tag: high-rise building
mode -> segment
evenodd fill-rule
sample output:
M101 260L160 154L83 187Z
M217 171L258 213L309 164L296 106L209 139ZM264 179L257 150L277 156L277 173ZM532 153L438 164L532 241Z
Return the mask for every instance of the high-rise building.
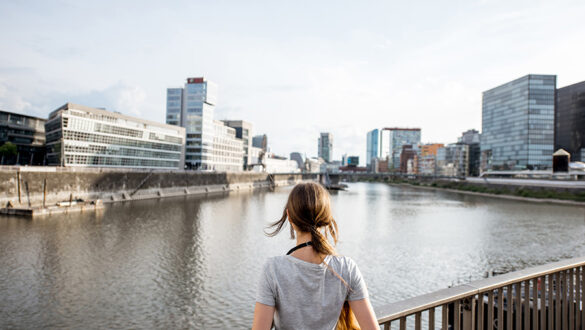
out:
M480 172L480 157L481 153L480 148L480 134L476 129L471 129L462 133L462 136L458 139L458 143L467 145L469 150L468 151L469 155L468 156L469 165L468 163L468 171L470 176L479 176Z
M325 162L331 162L333 157L332 149L333 145L333 137L331 133L325 132L321 132L318 141L318 157L322 157Z
M570 153L570 161L585 161L585 81L575 84L557 89L556 98L555 123L555 150L563 149Z
M510 170L533 169L544 169L552 167L552 156L554 144L554 119L556 80L556 75L538 75L530 74L484 92L482 102L482 130L480 147L481 151L481 166L483 170Z
M359 165L359 156L347 156L347 164L343 165L345 166L352 167L358 167Z
M296 161L299 169L304 170L305 168L305 158L301 153L297 152L294 152L290 153L290 160Z
M264 135L257 135L252 138L252 146L258 148L262 149L265 152L269 151L268 150L267 138L266 134L262 134Z
M417 174L422 175L437 175L436 167L436 163L437 153L440 148L444 148L444 144L435 143L429 144L421 145L420 150L420 154L416 158Z
M217 99L217 86L213 83L201 77L196 78L188 78L184 88L167 88L167 123L184 127L187 135L186 143L185 162L189 168L200 169L213 169L214 165L212 161L212 150L214 134L214 110Z
M158 123L117 113L76 104L68 103L51 112L45 126L48 165L80 167L118 167L148 169L169 169L184 170L184 151L185 129L177 126Z
M367 140L366 161L366 165L369 169L372 163L372 159L380 157L380 133L379 129L373 129L367 133Z
M421 141L421 128L383 128L382 131L388 131L388 142L382 141L381 146L387 148L388 148L389 163L390 169L399 169L401 165L400 159L402 151L404 145L419 146ZM381 157L386 152L381 149Z
M253 125L251 123L241 120L225 120L223 121L226 125L235 129L235 134L236 138L241 139L243 143L243 169L247 169L247 167L250 162L251 158L252 136L252 129Z
M437 169L436 171L438 175L450 176L465 177L469 175L469 146L461 143L453 143L437 150L436 165Z
M436 156L437 152L438 149L444 147L444 144L436 143L432 143L434 144L426 144L421 146L421 156L424 157L429 155Z
M404 144L401 151L400 156L400 164L399 168L402 173L414 174L418 174L417 160L420 150L415 146L408 144Z
M25 165L45 165L45 119L38 118L22 114L0 111L0 146L4 145L7 141L17 146L15 155L1 155L0 165L14 164Z

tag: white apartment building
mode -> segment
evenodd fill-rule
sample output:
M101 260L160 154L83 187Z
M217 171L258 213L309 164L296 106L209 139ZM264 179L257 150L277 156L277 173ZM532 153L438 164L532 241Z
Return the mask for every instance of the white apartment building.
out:
M80 167L119 167L145 169L184 169L184 151L185 129L181 127L163 124L128 116L122 114L75 104L67 103L50 114L45 126L48 165Z
M214 127L213 140L211 156L208 163L209 169L219 171L241 171L243 166L243 140L236 138L236 129L228 126L222 121L215 120L213 121Z
M252 133L253 125L250 123L243 120L222 120L226 125L235 129L236 135L237 138L242 140L243 146L243 169L247 170L249 164L253 164L251 162L252 150L251 152L253 138L252 137Z

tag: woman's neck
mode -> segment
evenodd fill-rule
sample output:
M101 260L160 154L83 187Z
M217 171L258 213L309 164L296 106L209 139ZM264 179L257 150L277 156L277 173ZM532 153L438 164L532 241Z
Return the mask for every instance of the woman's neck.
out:
M297 245L307 242L312 240L311 234L306 232L296 232L296 235Z
M313 247L309 245L309 246L298 249L290 255L296 258L308 262L318 264L322 263L325 256L317 253ZM298 245L306 242L311 241L312 238L310 233L306 232L296 232L297 244Z

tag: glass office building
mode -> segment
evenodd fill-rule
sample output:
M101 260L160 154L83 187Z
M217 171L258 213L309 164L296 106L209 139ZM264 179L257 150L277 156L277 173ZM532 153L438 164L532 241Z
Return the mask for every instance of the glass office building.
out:
M404 145L409 145L416 146L421 143L421 128L384 128L383 130L389 132L387 145L388 149L389 161L389 169L400 169L400 158L402 151ZM383 151L381 150L381 151L383 155Z
M213 169L212 153L214 128L214 110L217 99L217 86L213 83L201 77L196 78L188 78L184 88L167 88L167 124L181 126L186 129L186 139L185 162L187 167L195 169Z
M571 161L585 161L585 81L579 83L564 87L557 90L556 99L555 124L555 151L562 148L571 154Z
M318 156L322 158L326 162L330 163L333 159L332 148L333 138L331 133L325 133L327 132L323 133L320 133L320 137L318 140Z
M511 170L534 169L546 169L552 167L552 156L554 144L554 120L556 79L556 75L535 75L531 74L483 92L482 107L481 161L483 170Z
M181 115L183 103L183 88L167 88L167 108L166 123L172 125L182 126L181 121L182 116Z
M379 149L380 133L379 129L373 129L367 133L367 141L366 160L366 164L368 168L371 167L372 161L372 159L378 158L379 156Z
M4 111L0 111L0 146L4 145L8 141L16 146L16 154L12 155L0 155L0 165L45 165L45 119Z
M79 167L118 167L146 169L171 169L180 170L184 169L184 151L185 129L181 127L163 124L127 116L117 113L76 104L68 103L51 113L45 125L48 165Z
M214 111L217 100L217 85L201 77L196 78L187 78L184 88L167 88L167 124L182 126L186 129L186 138L185 161L187 168L203 170L230 171L241 171L248 160L251 145L250 138L251 124L243 121L229 121L225 122L214 120Z

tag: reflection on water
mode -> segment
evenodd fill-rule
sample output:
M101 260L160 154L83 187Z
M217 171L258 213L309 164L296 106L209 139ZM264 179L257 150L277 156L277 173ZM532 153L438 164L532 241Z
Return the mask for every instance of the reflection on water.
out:
M276 238L266 238L262 232L267 223L279 218L290 188L281 188L275 192L261 191L201 198L194 197L147 201L110 205L100 214L73 214L30 220L0 217L0 328L82 327L95 328L244 328L251 324L256 283L262 264L267 257L284 253L294 245L285 231ZM350 185L349 191L332 194L334 213L340 228L339 253L350 256L358 263L368 284L372 301L376 306L480 278L488 271L505 272L585 254L585 209L577 207L527 203L438 191L360 183Z

